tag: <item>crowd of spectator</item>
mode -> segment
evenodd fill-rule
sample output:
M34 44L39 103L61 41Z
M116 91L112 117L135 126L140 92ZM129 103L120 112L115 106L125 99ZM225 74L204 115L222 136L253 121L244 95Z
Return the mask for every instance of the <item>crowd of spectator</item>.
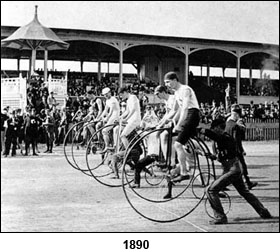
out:
M27 139L26 145L28 150L24 150L21 144L26 138L26 132L31 123L30 117L35 116L36 125L32 125L36 133L35 146L39 143L46 143L48 152L52 151L52 144L59 145L63 142L64 136L78 111L82 112L80 118L87 113L91 103L87 97L87 92L91 91L98 96L101 94L101 90L105 87L109 87L113 95L117 95L119 86L117 78L102 77L99 82L96 75L92 74L73 73L68 75L68 93L65 98L63 104L58 104L54 96L53 92L49 92L47 85L39 75L33 76L27 85L27 106L24 112L19 109L13 111L7 106L1 113L1 151L5 149L4 156L8 155L12 146L12 155L16 154L15 149L19 147L22 154L26 154L30 153L29 146L31 142ZM129 84L132 93L138 95L143 116L147 109L152 109L160 119L166 112L164 104L151 104L147 95L154 93L154 88L159 84L151 81L141 82L139 80L131 78ZM279 119L279 101L276 103L271 102L257 105L252 101L249 106L242 106L242 116L246 119L258 119L265 121L268 119ZM213 100L212 103L200 103L200 110L201 122L206 123L211 123L211 121L220 117L224 118L228 116L229 111L222 102L217 103ZM235 93L235 83L228 83L224 82L223 78L211 78L211 87L224 90L229 84L231 92ZM50 117L54 127L49 126ZM37 151L33 150L33 154L39 153L37 146ZM4 145L4 137L7 139L8 135L8 140ZM57 73L57 78L64 76ZM4 132L5 128L8 133L4 136ZM51 127L52 135L48 134ZM75 121L80 120L77 117ZM264 84L263 89L266 89Z
M263 79L253 79L251 84L250 79L246 78L242 78L240 82L240 93L241 95L254 96L279 96L279 80Z
M252 101L251 100L250 105L239 105L242 109L242 116L245 120L249 121L251 119L258 119L264 122L270 119L279 119L279 100L277 103L271 102L270 103L266 102L263 104L261 103L257 105ZM226 118L230 113L230 109L225 107L224 103L220 102L218 105L214 100L211 105L208 103L201 103L200 106L200 112L201 122L204 123L211 123L214 119L221 118Z

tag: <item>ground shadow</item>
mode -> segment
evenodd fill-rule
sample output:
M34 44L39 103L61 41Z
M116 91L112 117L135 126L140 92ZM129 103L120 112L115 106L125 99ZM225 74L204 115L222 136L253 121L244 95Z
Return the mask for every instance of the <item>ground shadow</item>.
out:
M242 218L236 218L232 220L234 221L230 221L227 223L231 225L238 224L260 224L279 223L279 216L275 217L270 218L272 219L262 219L259 217Z

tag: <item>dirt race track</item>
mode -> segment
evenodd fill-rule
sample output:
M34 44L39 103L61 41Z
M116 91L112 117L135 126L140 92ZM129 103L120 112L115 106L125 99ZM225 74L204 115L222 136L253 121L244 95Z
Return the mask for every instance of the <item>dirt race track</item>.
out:
M128 203L121 188L111 188L100 184L92 178L70 167L64 157L62 147L56 147L53 154L43 154L44 146L40 146L40 157L24 157L19 154L14 158L1 156L1 232L8 232L279 232L279 142L245 142L244 145L247 152L246 160L249 168L250 177L259 183L252 191L270 211L274 218L266 220L261 219L253 209L240 197L231 186L229 193L232 200L232 207L228 216L230 224L214 226L209 224L209 218L205 213L204 205L200 204L196 210L186 217L178 221L169 223L159 223L150 221L137 214Z

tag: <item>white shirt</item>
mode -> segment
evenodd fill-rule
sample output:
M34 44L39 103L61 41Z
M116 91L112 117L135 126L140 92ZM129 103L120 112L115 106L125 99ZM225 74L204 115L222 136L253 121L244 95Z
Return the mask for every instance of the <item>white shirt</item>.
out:
M141 119L141 113L139 100L136 95L130 94L128 99L127 100L126 104L128 112L128 118L127 122L130 124L133 124L140 125ZM134 112L131 111L135 110L134 111Z
M187 98L188 100L188 109L195 108L199 109L199 105L195 94L192 88L187 85L181 85L179 89L175 91L174 96L175 94L175 98L178 103L181 109L183 107L183 103Z
M175 96L173 95L169 95L169 97L167 101L165 101L166 110L166 114L167 113L171 112L169 111L172 110L173 107L175 102L176 102Z
M108 113L111 113L112 110L112 113L110 117L110 119L118 119L120 114L120 106L118 100L117 101L116 97L112 96L111 98L106 100L106 105L109 110Z

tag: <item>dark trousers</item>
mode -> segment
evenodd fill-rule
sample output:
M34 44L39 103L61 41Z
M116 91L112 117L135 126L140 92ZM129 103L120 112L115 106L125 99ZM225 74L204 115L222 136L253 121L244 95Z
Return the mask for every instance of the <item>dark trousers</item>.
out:
M247 188L242 178L242 171L239 160L236 158L222 163L224 170L224 174L212 183L207 189L206 193L214 212L214 216L218 219L225 218L225 215L218 193L226 187L231 184L235 187L239 194L254 208L256 212L260 215L267 210L259 200L259 199L250 192Z
M9 155L10 149L12 144L12 155L15 155L16 154L17 142L17 136L6 136L5 146L5 150L4 155Z
M134 183L136 184L140 184L141 177L140 175L142 171L149 173L151 172L145 167L153 163L157 159L154 156L148 155L147 156L139 160L135 166L134 173Z
M46 131L46 140L47 150L48 150L52 151L54 139L54 132L52 131Z
M243 174L247 181L248 175L248 171L244 156L243 154L239 154L238 157L240 162L242 166L243 172Z
M32 145L32 150L34 155L35 154L36 140L36 138L32 137L28 137L28 135L25 139L25 152L27 155L30 144Z

